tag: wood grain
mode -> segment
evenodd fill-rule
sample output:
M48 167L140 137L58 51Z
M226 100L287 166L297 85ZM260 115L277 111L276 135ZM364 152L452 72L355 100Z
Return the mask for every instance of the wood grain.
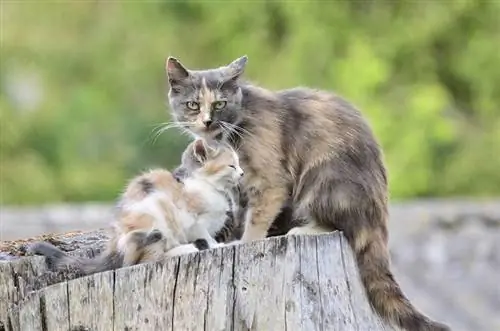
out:
M10 301L10 305L2 304L1 308L11 312L1 312L2 319L17 318L21 330L176 330L183 331L208 330L212 331L287 330L336 330L340 331L357 330L389 330L370 309L360 282L351 251L340 233L321 235L276 237L243 245L230 246L172 258L156 263L139 265L62 282L27 293L20 290L1 290L1 294ZM0 279L10 286L15 283L7 273L2 271ZM39 267L24 273L36 277L43 270ZM14 300L22 291L22 300ZM7 265L0 265L3 271Z

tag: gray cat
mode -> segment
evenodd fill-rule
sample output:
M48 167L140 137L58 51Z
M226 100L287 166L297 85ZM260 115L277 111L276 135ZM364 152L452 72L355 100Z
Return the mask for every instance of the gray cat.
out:
M197 136L230 143L238 153L244 170L243 187L248 196L248 208L241 241L246 242L265 237L273 221L287 201L291 201L294 219L307 219L306 223L291 229L288 233L317 233L341 230L354 251L363 284L370 302L375 311L389 322L406 330L417 331L429 330L438 331L450 330L447 326L431 320L418 311L404 295L390 271L387 225L388 213L388 198L387 177L381 150L367 122L355 107L340 97L329 92L304 88L296 88L274 92L240 80L248 59L244 56L223 67L205 70L189 70L173 57L167 58L166 69L170 89L168 95L173 117L179 126Z

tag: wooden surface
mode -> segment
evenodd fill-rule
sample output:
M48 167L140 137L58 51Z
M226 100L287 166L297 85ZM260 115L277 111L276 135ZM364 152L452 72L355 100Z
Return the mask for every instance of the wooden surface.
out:
M218 331L241 330L376 330L388 330L372 312L366 300L351 252L339 232L328 235L277 237L244 245L225 247L150 264L145 264L61 282L58 275L51 275L46 271L41 258L25 258L20 261L0 263L0 318L7 330L149 330L211 330Z

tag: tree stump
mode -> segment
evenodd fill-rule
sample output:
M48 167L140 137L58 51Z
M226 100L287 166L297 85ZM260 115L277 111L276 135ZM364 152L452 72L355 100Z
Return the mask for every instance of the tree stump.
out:
M167 259L156 263L148 263L74 279L75 275L63 275L47 272L42 257L30 257L15 261L0 263L0 329L21 331L38 330L90 330L94 331L119 330L212 330L216 331L243 330L303 330L307 331L390 330L371 309L360 281L352 252L341 234L336 232L320 235L274 237L242 245L224 247Z

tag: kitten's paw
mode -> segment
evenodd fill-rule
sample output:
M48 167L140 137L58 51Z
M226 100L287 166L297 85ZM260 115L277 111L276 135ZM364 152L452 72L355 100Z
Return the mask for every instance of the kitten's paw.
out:
M205 239L203 239L199 238L201 239L196 239L193 243L193 244L197 249L201 251L201 250L205 250L210 248L210 247L207 240Z
M153 229L147 236L145 241L145 245L148 245L153 244L162 240L163 238L163 234L160 230L156 229Z

